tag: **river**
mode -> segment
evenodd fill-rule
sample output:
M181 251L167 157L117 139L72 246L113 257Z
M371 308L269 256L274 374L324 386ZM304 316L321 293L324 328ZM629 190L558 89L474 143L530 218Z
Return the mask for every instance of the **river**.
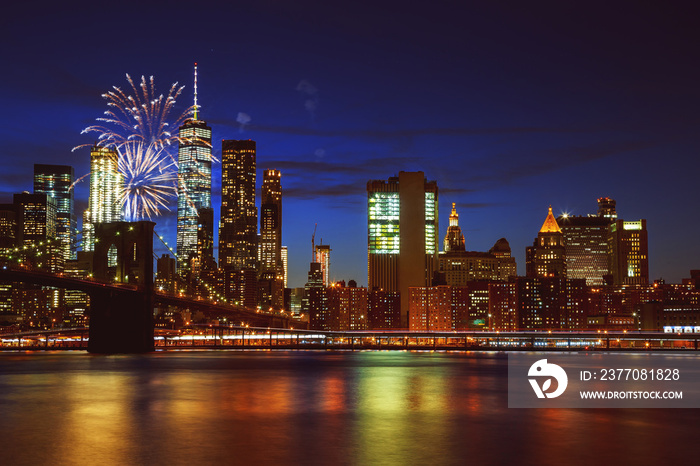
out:
M670 464L697 458L699 409L508 409L506 353L287 351L160 351L145 355L96 356L82 352L0 352L0 464L122 464L503 464Z

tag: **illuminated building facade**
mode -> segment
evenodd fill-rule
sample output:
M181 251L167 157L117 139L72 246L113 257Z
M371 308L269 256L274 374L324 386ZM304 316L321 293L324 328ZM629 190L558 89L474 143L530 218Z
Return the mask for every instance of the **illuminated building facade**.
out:
M190 268L194 277L206 278L208 282L213 281L211 276L216 268L216 264L214 258L214 239L213 235L214 231L214 212L212 208L198 208L197 225L197 241L195 253L190 255Z
M490 253L470 251L456 251L458 252L440 253L438 260L439 264L439 271L444 275L446 284L453 286L463 286L472 281L504 281L517 274L517 266L513 257L498 257Z
M516 280L517 290L516 300L517 304L518 328L522 330L534 330L539 329L550 330L570 330L583 329L587 325L588 305L587 287L584 279L571 279L555 276L541 277L520 277Z
M526 248L526 275L529 277L566 277L566 259L564 241L564 236L553 214L551 206L550 206L545 221L534 242L532 247Z
M438 269L445 280L445 284L452 286L466 286L470 281L496 280L507 280L518 273L515 259L511 255L510 246L505 238L501 238L488 253L465 250L465 240L458 222L459 218L453 202L447 233L444 240L444 251L438 254Z
M74 196L72 186L74 179L74 171L72 166L56 165L34 164L34 193L41 193L49 195L55 199L57 211L56 216L56 236L62 244L64 260L76 259L77 247L76 241L77 223L74 208Z
M304 294L302 300L302 306L301 313L309 317L310 328L320 330L331 330L331 319L328 307L327 289L323 286L321 264L314 262L310 263L310 270L308 274L308 280L304 288Z
M277 309L283 308L284 302L284 288L285 274L282 256L281 236L282 230L282 201L281 174L279 170L264 170L263 175L263 181L261 191L259 257L260 261L259 286L259 302L262 307L271 307Z
M258 267L257 234L257 209L255 203L256 165L256 142L251 140L223 140L222 145L222 178L221 215L219 233L219 267L224 270L225 296L227 300L241 303L245 302L246 307L255 307L257 299L257 271Z
M471 282L465 286L440 285L428 287L410 287L409 317L409 329L426 331L437 330L445 331L454 330L463 330L486 329L491 328L493 324L490 313L489 302L489 293L491 282Z
M399 296L399 292L390 292L377 289L368 292L368 327L373 330L392 329L401 329L401 317Z
M598 215L572 216L564 215L557 218L557 222L564 236L566 263L566 273L568 278L579 279L585 279L588 285L599 286L605 283L605 277L610 274L608 260L608 239L610 225L616 221L617 217L615 200L608 198L599 198L598 203Z
M330 278L329 274L330 270L330 252L332 251L330 245L325 245L321 244L315 246L315 261L321 264L323 278L323 282L324 286L330 286Z
M13 195L14 203L19 213L18 232L19 245L32 246L51 238L56 238L57 210L56 200L50 195L37 193L32 194L26 192Z
M452 210L449 219L449 224L445 238L443 252L450 252L465 251L465 239L461 229L459 226L459 217L456 211L456 204L452 202Z
M212 159L211 128L203 121L199 119L199 108L197 104L197 66L195 62L194 77L194 111L193 118L186 120L179 129L178 168L178 203L177 240L177 255L180 262L179 267L186 268L191 255L197 254L199 220L199 210L211 208L211 181ZM214 237L212 228L211 237ZM197 258L201 262L203 258Z
M494 330L505 331L513 331L518 330L519 326L518 324L516 284L513 280L508 282L489 283L488 288L488 303L489 307L488 312L490 315L491 325Z
M648 285L649 281L648 262L648 240L645 219L637 221L626 221L617 219L610 227L608 240L609 264L613 285Z
M263 173L263 183L261 189L260 236L260 266L261 270L270 269L277 269L281 262L282 195L281 184L281 173L277 170L265 170Z
M351 280L347 287L343 281L331 285L326 289L328 310L330 320L329 324L331 330L339 331L354 330L367 330L367 319L368 297L367 289L363 287L357 287L355 282Z
M287 246L282 246L281 249L281 258L283 267L284 275L284 288L286 289L288 286L288 250Z
M409 330L414 331L449 331L453 329L452 316L452 290L450 286L437 286L433 287L409 287Z
M380 290L399 293L401 318L401 328L409 328L409 287L424 287L430 285L435 268L438 250L437 243L438 221L438 188L435 181L427 181L423 172L400 172L397 177L392 177L387 180L372 180L367 183L368 201L368 282L370 290Z
M90 193L88 208L84 213L83 220L83 251L94 251L94 239L95 223L109 223L121 221L122 217L122 210L120 200L120 192L124 183L123 177L118 168L118 155L116 151L104 147L94 146L91 150Z

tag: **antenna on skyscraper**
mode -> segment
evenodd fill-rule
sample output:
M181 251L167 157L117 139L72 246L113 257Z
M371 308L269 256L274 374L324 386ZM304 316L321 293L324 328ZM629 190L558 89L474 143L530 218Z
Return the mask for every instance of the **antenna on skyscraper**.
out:
M310 262L316 262L315 251L315 235L317 227L317 223L315 223L314 232L313 232L311 241L312 243L312 261Z
M198 115L197 94L197 64L195 61L194 66L194 107L193 105L194 111L194 120L198 120Z

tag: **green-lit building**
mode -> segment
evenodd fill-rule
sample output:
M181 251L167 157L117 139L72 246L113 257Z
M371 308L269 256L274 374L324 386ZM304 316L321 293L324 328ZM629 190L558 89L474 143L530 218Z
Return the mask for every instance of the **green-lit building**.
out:
M437 240L438 228L438 190L437 183L426 179L423 172L399 172L398 176L383 180L372 180L367 183L368 202L368 290L382 290L388 292L400 292L401 328L408 328L409 287L421 287L430 286L435 269L438 250Z

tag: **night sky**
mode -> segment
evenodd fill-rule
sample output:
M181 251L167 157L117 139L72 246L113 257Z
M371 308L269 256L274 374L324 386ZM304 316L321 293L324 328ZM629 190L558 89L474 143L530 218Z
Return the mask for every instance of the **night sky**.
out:
M311 235L317 222L316 241L332 245L331 277L367 284L366 181L394 176L400 171L422 171L439 185L441 250L451 203L456 202L468 250L486 251L502 236L509 240L521 275L525 273L524 248L532 243L552 204L555 214L584 215L597 212L597 197L616 198L619 217L628 220L648 219L650 277L677 283L700 265L700 217L698 213L700 38L692 2L514 2L361 2L330 2L269 0L217 7L218 2L112 3L108 9L95 2L14 2L2 8L2 47L0 153L0 202L10 202L13 193L32 189L33 163L72 164L78 176L89 173L89 148L71 153L73 146L92 143L94 136L79 134L108 108L100 95L114 86L127 87L126 76L154 75L159 91L165 93L174 81L187 85L178 102L180 112L192 104L192 66L198 61L200 116L213 128L214 154L220 159L221 139L257 140L258 186L265 168L279 168L283 175L283 243L289 247L290 286L303 286L311 254ZM156 230L175 245L175 200L171 213L157 220ZM87 207L88 182L76 186L77 216ZM219 163L214 170L214 205L218 222L221 177Z

